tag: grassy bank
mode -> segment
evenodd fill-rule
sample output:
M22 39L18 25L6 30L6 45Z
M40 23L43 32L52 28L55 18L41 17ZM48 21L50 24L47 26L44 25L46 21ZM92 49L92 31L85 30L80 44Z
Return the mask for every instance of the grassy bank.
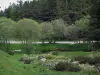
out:
M67 51L88 51L88 44L71 44L73 45L69 44L40 44L38 45L34 44L33 47L36 47L38 51L43 52L54 51L58 48L64 48L66 52ZM15 50L22 49L23 48L23 44L12 44L9 46L10 50Z
M27 64L29 65L24 64L18 60L24 55L22 54L16 54L13 56L11 56L6 53L2 51L0 51L0 75L99 75L100 73L92 73L88 72L90 73L80 72L59 72L50 70L46 67L42 65L41 66L41 62L40 64L38 60L37 61L37 56L40 56L36 54L35 56L34 54L35 63L33 64L29 64L31 65ZM73 57L78 56L82 55L81 56L92 54L94 53L90 52L58 52L60 53L56 56L59 57L61 56L71 58L69 56Z

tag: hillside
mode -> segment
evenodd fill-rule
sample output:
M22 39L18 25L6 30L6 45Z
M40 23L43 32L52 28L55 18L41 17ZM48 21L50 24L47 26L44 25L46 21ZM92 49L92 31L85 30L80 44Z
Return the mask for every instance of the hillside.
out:
M11 56L4 52L0 50L0 75L23 75L20 73L24 73L25 72L24 68L22 68L21 64L17 61L16 60L12 60Z

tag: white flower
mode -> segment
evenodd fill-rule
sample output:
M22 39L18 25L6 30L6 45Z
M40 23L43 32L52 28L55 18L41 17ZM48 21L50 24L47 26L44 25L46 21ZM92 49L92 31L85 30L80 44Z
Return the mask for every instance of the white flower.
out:
M89 71L94 70L94 66L92 66L88 64L79 64L80 67L84 70L91 70Z
M40 58L40 61L45 62L46 60L46 58L42 58L41 60Z
M79 61L74 61L71 63L75 64L79 64Z

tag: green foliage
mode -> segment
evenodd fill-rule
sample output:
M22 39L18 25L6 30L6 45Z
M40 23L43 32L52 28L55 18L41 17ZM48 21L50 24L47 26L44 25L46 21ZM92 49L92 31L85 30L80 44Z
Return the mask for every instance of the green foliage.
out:
M16 53L12 50L10 51L9 49L8 54L13 55Z
M50 22L45 22L41 23L41 30L42 28L41 33L41 38L43 42L46 40L50 41L49 42L49 43L53 43L57 42L55 41L59 39L62 40L60 39L64 40L61 38L64 38L64 34L66 26L66 25L62 19L58 19L54 20L53 22L53 20Z
M10 19L8 19L4 17L0 17L0 41L1 49L7 52L9 49L9 43L10 45L9 40L11 39L15 36L13 36L14 32L14 25L15 27L16 23Z
M20 19L22 20L18 21L18 25L16 27L15 33L16 31L15 36L18 40L19 40L24 44L24 48L23 48L26 53L28 54L33 53L33 49L32 42L33 42L37 41L40 37L40 28L39 24L35 21L30 19Z
M53 26L51 22L45 22L41 24L41 39L44 40L46 39L50 42L48 43L52 43L53 37L54 35Z
M91 5L90 16L91 16L89 28L89 35L88 39L91 40L96 41L92 43L90 41L90 44L93 44L93 47L91 45L91 48L94 48L94 49L97 50L100 48L99 44L100 44L99 40L100 42L100 12L99 14L100 10L99 11L100 7L100 1L98 0L94 0L96 1L91 0Z
M87 64L87 63L91 65L95 65L100 64L100 56L95 56L91 57L85 56L80 56L78 57L77 57L73 60L78 61L79 61L80 64Z
M29 19L23 19L19 21L18 22L19 25L18 25L16 30L18 31L16 31L18 34L17 38L19 35L20 40L22 38L24 41L25 39L32 40L37 40L39 37L39 33L40 35L39 30L40 32L39 25L36 21Z
M24 55L24 56L20 58L21 59L19 60L25 64L33 64L34 63L34 59L31 57L27 55Z
M71 64L73 63L63 62L57 62L59 63L54 66L54 70L59 71L74 72L77 72L81 70L79 66L77 65Z
M58 55L58 53L59 52L55 51L51 53L54 55Z
M80 56L78 57L77 57L73 60L75 61L79 61L80 64L85 64L89 62L90 59L91 61L91 58L89 57L84 56Z
M71 40L78 40L78 36L77 33L80 29L80 28L74 25L69 25L71 26L67 26L64 34L66 38L66 39Z
M78 19L75 23L76 26L82 28L83 29L87 29L89 25L90 21L90 16L88 15L86 16L85 16L79 20Z
M64 33L66 28L66 24L64 20L62 19L57 19L51 22L53 26L54 36L53 37L56 42L57 38L64 40L61 38L64 38Z
M90 65L95 65L100 64L100 56L94 56L89 62Z
M24 18L29 18L34 19L40 21L49 21L59 18L63 18L68 24L72 24L77 20L84 16L89 14L89 9L90 11L91 4L90 0L86 1L88 0L64 0L63 1L59 0L37 0L39 1L35 0L30 2L28 1L22 2L24 1L20 0L17 4L13 4L15 3L11 4L8 8L6 8L3 14L6 14L3 16L9 17L7 18L12 18L14 20L18 20Z

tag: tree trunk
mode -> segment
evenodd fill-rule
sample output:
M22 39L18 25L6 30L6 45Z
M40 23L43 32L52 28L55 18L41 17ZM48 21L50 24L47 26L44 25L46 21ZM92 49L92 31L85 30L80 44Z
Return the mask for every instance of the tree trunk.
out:
M55 39L53 43L54 43L55 45L56 41Z
M49 44L52 44L52 40L50 38L49 40L48 38Z
M44 44L44 40L42 40L42 44Z

